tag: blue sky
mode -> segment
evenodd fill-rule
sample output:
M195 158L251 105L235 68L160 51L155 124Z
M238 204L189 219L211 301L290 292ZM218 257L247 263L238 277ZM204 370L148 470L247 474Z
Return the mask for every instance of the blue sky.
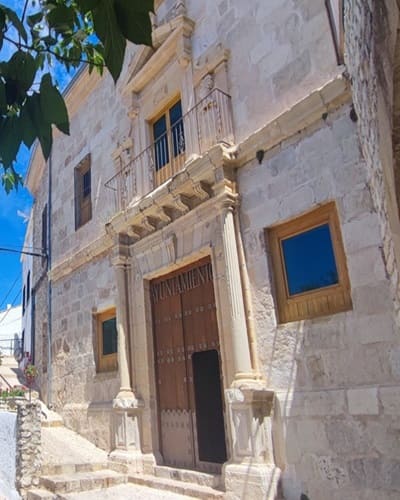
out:
M20 214L28 214L33 201L31 196L27 189L21 187L7 195L0 185L0 248L9 248L21 251L24 241L25 232L27 224L26 219ZM8 303L16 305L21 304L21 269L20 254L0 250L0 310L4 309ZM28 168L30 153L24 146L19 152L17 159L16 170L24 177ZM18 11L23 7L23 0L1 0L1 4L11 7ZM59 68L55 72L55 76L63 88L70 79L60 68ZM0 60L8 60L10 56L10 48L4 44L3 48L0 52Z

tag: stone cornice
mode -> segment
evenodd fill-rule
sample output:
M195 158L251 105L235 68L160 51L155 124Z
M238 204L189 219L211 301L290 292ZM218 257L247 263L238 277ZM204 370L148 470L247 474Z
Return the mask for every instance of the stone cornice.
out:
M113 238L107 234L103 234L84 247L73 254L56 263L49 272L49 279L54 282L59 280L75 271L84 265L100 257L111 250L113 246Z
M329 81L322 87L309 94L290 108L286 110L275 119L245 139L236 147L237 161L237 166L239 167L244 165L249 161L255 158L256 151L261 149L267 151L321 119L324 115L346 103L351 101L351 90L350 83L343 73L339 73L336 77Z

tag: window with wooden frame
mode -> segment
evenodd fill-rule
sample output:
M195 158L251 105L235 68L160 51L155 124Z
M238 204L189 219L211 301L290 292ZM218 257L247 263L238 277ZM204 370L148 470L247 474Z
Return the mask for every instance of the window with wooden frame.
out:
M96 316L97 344L97 371L100 372L112 371L117 370L118 364L117 354L118 350L118 340L116 318L116 310L114 308L107 311L100 313Z
M266 230L267 243L270 249L276 288L278 316L281 323L333 314L351 309L352 305L348 273L336 207L334 202L330 202L304 215L298 217L290 221L273 227Z
M91 185L91 166L90 155L87 155L79 164L74 171L75 197L75 229L77 229L88 222L92 217Z
M184 163L185 141L181 101L179 100L173 104L164 109L151 123L154 145L154 176L155 186L159 185L181 169Z

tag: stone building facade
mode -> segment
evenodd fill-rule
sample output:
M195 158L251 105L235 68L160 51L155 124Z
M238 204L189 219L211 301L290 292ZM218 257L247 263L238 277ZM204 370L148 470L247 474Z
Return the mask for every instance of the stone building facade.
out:
M41 370L42 397L62 413L66 424L139 472L153 473L156 467L165 465L221 474L221 486L235 498L301 498L398 498L400 457L397 444L399 404L398 271L399 212L397 199L396 72L398 8L395 2L301 0L297 2L157 0L153 24L153 48L131 47L119 83L80 72L66 93L71 119L71 137L58 135L46 166L37 150L32 157L27 183L35 198L33 210L33 247L47 241L48 258L34 263L32 282L35 288L35 361ZM344 30L340 12L344 8Z

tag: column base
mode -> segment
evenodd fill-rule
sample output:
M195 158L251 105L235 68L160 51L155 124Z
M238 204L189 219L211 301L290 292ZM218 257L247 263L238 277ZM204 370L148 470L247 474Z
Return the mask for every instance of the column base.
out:
M141 452L137 450L132 450L114 449L109 455L109 460L110 460L119 464L122 464L127 467L128 472L133 473L144 473L143 456Z
M248 462L239 464L227 463L223 468L223 475L226 492L226 498L230 500L257 499L270 500L274 500L278 498L279 482L281 470L272 464L264 464Z

